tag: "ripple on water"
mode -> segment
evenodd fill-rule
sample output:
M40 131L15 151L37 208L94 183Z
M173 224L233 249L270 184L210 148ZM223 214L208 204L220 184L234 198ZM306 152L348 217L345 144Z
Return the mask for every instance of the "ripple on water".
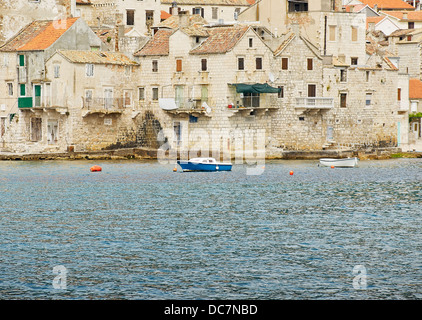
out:
M362 161L359 168L343 169L318 168L314 161L267 161L263 175L247 176L245 166L237 165L232 172L210 173L174 173L171 165L161 165L154 162L119 161L101 162L102 173L89 173L92 162L0 162L0 223L2 230L0 245L0 296L6 298L125 299L363 299L416 299L421 297L422 269L420 232L422 189L422 165L418 159L400 159L389 161ZM53 266L62 265L67 268L67 290L59 291L52 288ZM367 290L359 291L353 287L355 265L364 265L367 275Z

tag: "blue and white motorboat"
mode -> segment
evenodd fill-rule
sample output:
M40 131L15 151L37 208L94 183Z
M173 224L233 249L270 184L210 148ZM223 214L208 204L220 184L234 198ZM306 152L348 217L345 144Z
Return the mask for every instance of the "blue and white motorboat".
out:
M213 158L193 158L187 161L182 160L178 160L177 162L181 167L183 171L205 171L209 172L224 171L231 171L232 167L232 163L224 163L218 162Z

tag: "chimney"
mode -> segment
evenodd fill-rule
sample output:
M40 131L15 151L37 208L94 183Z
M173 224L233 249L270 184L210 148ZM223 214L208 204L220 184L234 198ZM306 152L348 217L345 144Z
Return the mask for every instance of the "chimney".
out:
M168 12L172 15L178 15L179 9L175 0L173 3L172 1L172 7L171 5L170 12Z
M379 5L375 4L373 9L374 9L375 12L378 12L378 6Z
M189 25L189 16L187 12L188 11L180 11L178 15L179 17L179 27L181 28L188 27Z

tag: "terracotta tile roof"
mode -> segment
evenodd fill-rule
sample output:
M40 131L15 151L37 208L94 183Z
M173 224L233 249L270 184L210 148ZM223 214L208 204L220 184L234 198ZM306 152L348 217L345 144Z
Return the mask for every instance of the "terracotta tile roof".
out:
M407 3L401 0L359 0L361 3L366 4L372 8L376 5L378 6L378 9L403 9L414 10L415 8Z
M422 99L422 81L419 79L410 79L409 82L409 99Z
M187 25L183 27L180 26L180 22L181 16L179 15L171 16L165 20L161 22L158 26L158 28L169 28L174 30L179 29L191 36L198 36L207 37L208 33L204 25L208 24L208 22L198 14L192 15L188 14Z
M92 4L90 0L76 0L76 4L79 5L90 5Z
M146 56L165 55L169 55L169 40L170 36L174 33L174 30L160 29L155 34L141 49L135 52L134 56Z
M49 47L67 31L79 18L70 18L66 20L50 21L52 20L40 20L34 21L25 27L15 36L0 48L0 51L41 51L46 49Z
M280 54L296 36L294 33L290 33L288 36L280 45L274 52L275 57L276 56Z
M398 69L391 61L388 57L384 57L383 59L384 61L387 65L390 70L398 70Z
M384 14L390 15L399 19L399 20L412 21L422 21L422 11L387 11L385 12L381 12ZM403 14L407 14L407 18L404 18Z
M167 19L172 16L172 15L163 10L161 10L160 13L160 19L163 20Z
M249 29L249 26L228 26L226 27L217 27L209 28L208 32L209 36L203 43L196 48L190 51L191 54L215 54L224 53L229 51L233 48Z
M84 63L101 64L124 65L138 65L138 63L130 59L125 55L119 52L104 52L100 51L78 50L58 50L57 52L69 61L75 63Z
M247 6L251 5L255 3L255 0L178 0L176 1L179 6L186 5L216 5L235 6ZM161 0L161 4L170 5L175 1L173 0Z
M366 20L366 28L368 29L370 23L372 23L376 24L380 22L382 20L386 18L385 16L378 16L374 17L367 17Z

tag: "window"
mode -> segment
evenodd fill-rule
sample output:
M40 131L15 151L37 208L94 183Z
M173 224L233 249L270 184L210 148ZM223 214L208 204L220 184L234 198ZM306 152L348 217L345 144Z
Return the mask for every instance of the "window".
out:
M135 25L134 24L134 18L135 10L126 10L126 25L131 26Z
M347 70L345 69L341 69L340 72L340 82L347 82Z
M19 66L25 66L25 55L19 55Z
M282 70L288 70L288 58L282 58Z
M44 94L45 105L47 106L47 107L51 105L51 83L45 83Z
M180 122L179 121L175 121L173 124L174 138L173 140L176 145L179 145L181 143L182 139L182 126Z
M314 84L308 84L308 97L316 97L316 85Z
M370 72L371 71L366 71L366 82L369 82Z
M41 105L41 85L34 85L33 88L34 95L33 106L36 107L40 107Z
M109 109L112 108L113 104L113 88L104 88L104 105L105 109Z
M86 76L89 77L93 77L94 75L94 65L92 64L86 64Z
M143 87L139 87L138 90L138 100L145 100L145 88Z
M329 41L336 41L336 26L329 26Z
M201 16L203 19L204 17L204 8L198 7L196 8L192 8L192 14L202 15Z
M347 93L340 93L340 107L342 108L346 108L347 104Z
M182 59L176 59L176 72L181 72L182 70Z
M132 105L132 91L130 90L125 90L123 91L124 99L124 107L131 107Z
M217 20L218 18L218 7L212 7L212 19Z
M278 92L278 98L284 98L284 86L279 86L277 87L281 90Z
M19 95L22 97L26 96L26 85L24 84L20 84L20 90Z
M189 117L189 123L197 123L198 121L198 117L194 116L190 114Z
M42 118L37 118L33 117L35 118L31 118L30 125L30 137L31 141L40 141L42 138Z
M151 27L154 23L154 10L146 10L145 15L146 26L149 27Z
M207 71L207 59L201 59L201 71Z
M258 93L244 93L243 102L244 107L255 108L260 106L260 94Z
M248 40L248 44L249 48L252 48L253 46L253 38L249 38Z
M58 140L58 121L56 120L48 120L47 125L47 140L48 144L56 144Z
M91 89L86 89L85 92L85 103L88 107L89 106L92 104L93 94L93 90Z
M7 83L8 90L8 94L9 96L13 96L13 83Z
M60 76L60 65L54 65L54 78L59 78Z
M358 41L358 28L356 27L351 27L351 40L354 42Z
M153 87L152 90L152 100L158 100L158 87Z
M307 61L307 70L313 70L313 60L312 58L308 58Z
M414 29L415 27L414 22L408 22L408 29Z
M244 59L243 57L239 57L238 60L238 70L244 70Z
M153 60L152 63L152 72L158 72L158 60Z
M8 118L4 117L1 117L0 120L0 137L1 137L5 134L6 130L6 119Z
M257 57L256 60L256 70L262 70L262 57Z
M372 105L371 104L372 97L372 93L366 93L365 101L365 105L368 106Z
M397 91L397 100L400 101L401 101L401 88L398 88Z
M351 57L351 65L357 65L358 63L358 58L356 57Z

